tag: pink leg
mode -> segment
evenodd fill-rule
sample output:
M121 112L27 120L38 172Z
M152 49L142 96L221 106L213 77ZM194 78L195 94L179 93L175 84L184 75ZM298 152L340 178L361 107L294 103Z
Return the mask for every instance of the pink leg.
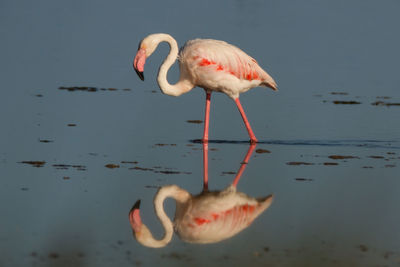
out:
M256 143L252 143L249 148L245 157L242 163L241 162L241 167L240 167L234 180L232 183L233 186L236 187L246 167L253 152L256 147Z
M210 106L211 96L211 92L210 92L206 90L206 103L205 114L204 127L203 140L202 138L203 143L207 143L209 139L208 138L209 126L209 122Z
M204 143L203 144L203 191L207 191L208 189L208 143L206 142Z
M243 109L239 100L239 98L236 98L235 101L242 117L247 130L250 137L250 142L253 143L257 143L258 141L253 132L250 125L248 120Z

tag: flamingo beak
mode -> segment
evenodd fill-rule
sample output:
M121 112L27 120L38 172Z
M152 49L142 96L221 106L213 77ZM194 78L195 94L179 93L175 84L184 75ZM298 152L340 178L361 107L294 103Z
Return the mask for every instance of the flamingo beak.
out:
M133 66L137 74L142 81L144 81L144 74L143 76L144 67L146 59L146 50L143 48L141 48L138 50L133 62Z
M142 223L140 215L140 200L138 200L133 206L130 211L129 214L129 218L132 229L136 235L139 234L142 227Z

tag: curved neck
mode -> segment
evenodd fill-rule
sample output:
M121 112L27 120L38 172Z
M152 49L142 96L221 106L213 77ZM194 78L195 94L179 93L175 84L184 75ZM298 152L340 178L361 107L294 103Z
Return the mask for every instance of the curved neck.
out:
M157 193L154 199L154 206L156 214L160 221L165 231L165 233L162 239L158 240L153 239L152 242L154 247L163 247L171 241L173 233L173 224L169 218L165 213L163 204L166 198L171 197L175 199L177 203L177 209L180 205L179 204L186 202L190 197L191 194L175 185L168 185L170 186L165 186L160 189Z
M179 49L176 40L168 34L162 34L158 40L158 43L164 42L168 43L170 47L170 51L168 55L165 59L161 66L160 66L157 79L159 86L163 93L169 95L174 96L178 96L189 91L194 87L190 81L186 79L185 71L183 71L181 67L180 80L174 85L170 84L167 79L167 75L168 71L172 65L176 60L178 56Z

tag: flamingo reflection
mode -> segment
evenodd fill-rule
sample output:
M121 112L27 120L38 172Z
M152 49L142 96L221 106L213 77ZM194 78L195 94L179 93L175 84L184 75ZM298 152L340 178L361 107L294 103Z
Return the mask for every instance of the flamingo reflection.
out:
M154 197L154 205L156 214L164 228L165 232L164 236L160 240L155 239L148 228L142 223L140 215L140 200L135 203L129 214L130 223L135 237L138 242L143 245L149 247L157 248L166 246L171 240L173 235L174 229L182 240L191 243L214 243L232 237L246 228L264 211L270 206L273 196L271 195L259 198L254 198L247 195L236 190L237 185L242 174L256 146L255 144L251 144L232 184L222 191L208 191L208 143L203 143L203 161L204 165L203 190L199 195L194 196L185 190L175 185L169 185L161 187ZM170 197L176 200L176 209L174 222L171 221L164 211L163 203L165 199Z

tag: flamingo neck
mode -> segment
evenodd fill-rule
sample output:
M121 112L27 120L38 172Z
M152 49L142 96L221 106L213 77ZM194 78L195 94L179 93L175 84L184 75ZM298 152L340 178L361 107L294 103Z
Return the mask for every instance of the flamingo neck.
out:
M174 96L178 96L189 91L194 87L190 81L186 78L185 71L181 68L180 78L178 82L174 85L170 84L167 79L167 75L168 71L172 65L176 60L178 56L178 45L175 39L171 36L167 34L160 34L160 35L157 41L158 43L157 45L162 42L167 42L170 47L170 51L168 55L165 59L161 66L160 66L157 79L159 86L163 93L169 95Z
M175 185L166 186L161 188L157 193L154 199L154 205L156 214L160 221L163 227L165 232L163 237L159 240L154 239L152 235L149 236L146 243L147 246L156 247L163 247L168 244L171 240L173 235L173 224L170 219L165 213L163 204L166 198L171 197L175 199L177 203L177 210L181 206L180 204L184 203L190 198L190 194L186 191L182 189Z

